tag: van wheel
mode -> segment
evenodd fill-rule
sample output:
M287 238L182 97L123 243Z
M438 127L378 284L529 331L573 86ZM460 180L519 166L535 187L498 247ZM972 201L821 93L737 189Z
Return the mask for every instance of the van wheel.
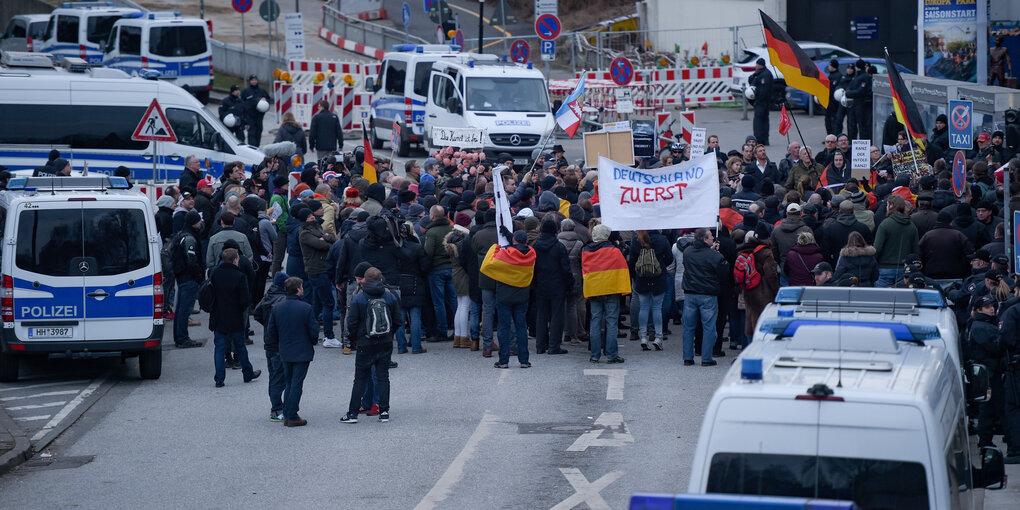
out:
M204 90L196 92L195 97L204 105L209 103L210 95L210 90Z
M162 358L162 349L143 352L139 354L139 368L141 379L157 379L161 376Z
M370 130L369 128L371 147L374 149L382 149L383 145L383 142L376 134L372 119L369 120Z
M411 144L409 140L405 138L402 133L399 145L396 149L397 156L404 157L409 156Z
M9 353L0 353L0 382L17 382L19 373L19 358Z

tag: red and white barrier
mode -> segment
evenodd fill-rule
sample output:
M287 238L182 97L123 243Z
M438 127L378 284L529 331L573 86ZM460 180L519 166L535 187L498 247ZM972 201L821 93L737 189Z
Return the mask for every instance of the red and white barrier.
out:
M653 108L657 107L721 103L734 101L733 94L728 90L732 79L732 67L704 67L679 69L637 70L630 87L635 87L634 94L635 105L642 104L646 107ZM607 82L613 86L617 86L611 79L609 71L591 71L586 73L588 85L593 82L603 83ZM581 73L576 73L575 78L579 80Z
M319 28L319 36L342 49L361 54L379 60L384 58L385 51L371 47L345 39L323 27Z
M387 13L386 9L372 9L374 10L365 11L357 13L356 17L361 20L366 21L371 21L375 20L384 19L387 17Z

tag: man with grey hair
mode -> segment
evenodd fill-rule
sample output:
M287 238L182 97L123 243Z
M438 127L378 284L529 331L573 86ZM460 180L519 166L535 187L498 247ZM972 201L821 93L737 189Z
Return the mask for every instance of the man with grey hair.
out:
M800 162L800 143L796 141L792 141L787 148L787 153L779 163L778 168L780 175L780 179L779 183L786 183L791 169Z
M420 165L417 160L408 160L405 164L405 174L407 180L414 184L419 184L419 181L422 169Z
M194 154L185 156L184 165L184 169L181 174L178 185L180 190L189 190L193 193L197 191L197 182L202 179L202 173L199 160Z
M825 148L815 156L815 162L825 167L832 161L832 155L839 150L836 145L837 141L836 135L830 134L824 138L823 146Z

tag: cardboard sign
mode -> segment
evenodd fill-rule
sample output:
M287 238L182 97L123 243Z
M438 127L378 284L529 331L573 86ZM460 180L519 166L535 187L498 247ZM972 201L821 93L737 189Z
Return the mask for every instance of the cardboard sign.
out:
M585 167L590 168L597 167L600 155L616 161L634 162L635 157L634 152L632 132L628 131L613 132L601 131L589 133L584 133L583 137L585 158Z
M432 127L431 140L432 145L437 147L452 146L460 148L478 148L484 146L484 140L485 130L469 128L460 128Z
M691 128L691 140L690 142L691 152L690 156L692 159L704 155L707 143L707 128Z
M870 177L870 140L858 140L856 139L851 141L851 155L850 160L851 176L859 180L863 178L866 180Z

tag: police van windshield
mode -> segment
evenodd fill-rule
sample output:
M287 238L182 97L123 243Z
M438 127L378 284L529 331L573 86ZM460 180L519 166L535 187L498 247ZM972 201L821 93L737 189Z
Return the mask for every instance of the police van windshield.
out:
M18 268L47 276L83 276L77 266L82 257L86 257L97 269L91 274L104 275L117 275L149 266L149 253L144 212L140 209L111 209L69 209L29 210L21 212L18 223L15 261Z
M928 496L925 469L920 463L900 461L833 457L771 454L717 453L712 458L706 492L751 495L763 495L846 500L853 500L861 510L898 508L928 509Z
M466 94L467 110L476 111L526 112L549 112L548 98L544 80L535 78L495 78L480 77L468 79Z
M195 25L189 26L177 26L151 27L149 35L149 52L154 55L172 57L194 56L207 52L207 45L203 27Z
M117 20L121 19L121 15L89 16L87 24L87 40L92 43L101 44L106 42L114 24Z

